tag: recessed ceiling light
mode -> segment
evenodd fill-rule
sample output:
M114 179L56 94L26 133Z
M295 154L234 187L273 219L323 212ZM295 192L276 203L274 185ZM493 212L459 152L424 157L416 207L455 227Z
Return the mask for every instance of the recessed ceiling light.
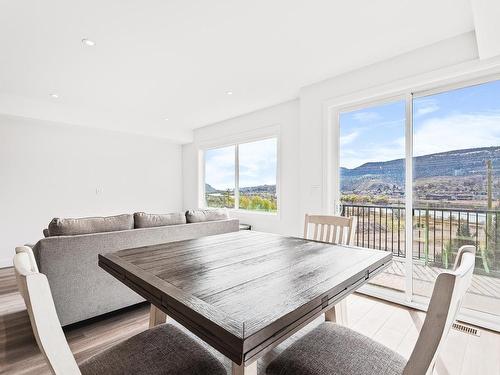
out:
M227 91L226 94L229 95L233 95L233 92L231 91Z
M84 38L83 40L82 38L82 43L88 46L94 46L95 44L95 42L91 40Z
M168 121L169 119L168 118L164 118L164 121Z
M51 93L50 95L51 97L56 99L59 98L59 95L55 93Z

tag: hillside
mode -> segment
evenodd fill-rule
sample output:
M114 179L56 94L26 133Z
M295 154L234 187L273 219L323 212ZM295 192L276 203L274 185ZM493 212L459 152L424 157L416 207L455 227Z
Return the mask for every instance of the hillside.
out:
M239 188L240 193L251 195L259 195L265 193L272 195L276 194L276 185L257 185L259 186L243 187ZM209 184L205 183L205 191L207 194L222 193L226 192L226 190L218 190L213 187ZM229 190L232 191L232 189Z
M455 179L464 184L469 177L476 184L484 184L486 173L486 161L491 160L495 169L500 168L500 146L490 147L456 150L420 156L416 157L414 163L414 177L417 181L422 180L429 182L435 180L436 185L445 181L449 182ZM341 191L350 192L354 191L370 193L379 193L400 192L404 191L405 165L404 158L383 162L369 162L353 169L341 168ZM446 187L439 186L439 190L446 190Z
M216 193L218 190L212 187L210 184L206 183L205 184L205 193L211 194L212 193Z
M500 146L457 150L420 156L416 157L414 163L415 191L415 198L421 200L447 200L451 201L464 200L484 200L486 195L486 161L491 159L493 166L494 185L493 192L493 199L500 199L498 195L500 188ZM341 190L343 194L350 194L372 196L387 196L393 201L398 201L404 196L405 162L403 158L389 161L366 163L353 169L341 168ZM240 195L276 196L276 185L258 185L260 186L244 187L240 188ZM205 190L207 194L224 194L227 190L218 190L209 184L205 184Z

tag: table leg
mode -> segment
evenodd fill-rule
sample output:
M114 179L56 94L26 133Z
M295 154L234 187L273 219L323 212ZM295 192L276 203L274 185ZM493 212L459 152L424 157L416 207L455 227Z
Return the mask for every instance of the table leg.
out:
M325 313L325 321L334 322L346 326L348 326L348 321L347 306L346 299L343 299L329 310L328 309Z
M232 375L257 375L257 361L254 362L247 366L242 365L240 366L233 362L232 365Z
M151 305L150 311L149 328L152 328L158 325L165 323L167 319L167 315L161 310L152 304Z

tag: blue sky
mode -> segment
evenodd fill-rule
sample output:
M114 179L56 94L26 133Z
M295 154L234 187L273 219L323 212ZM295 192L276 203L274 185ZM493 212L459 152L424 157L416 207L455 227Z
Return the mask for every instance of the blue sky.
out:
M231 146L227 147L207 150L205 152L205 182L217 189L234 189L235 183L235 146Z
M273 138L254 142L244 143L239 145L239 183L240 187L245 187L262 185L266 184L271 185L276 183L277 159L277 138ZM235 146L228 147L208 150L205 153L205 182L217 189L234 189L235 163Z
M414 155L422 155L450 150L500 145L500 80L489 83L414 99ZM404 157L405 106L404 101L400 101L351 112L340 114L341 134L341 167L353 168L369 161L385 161Z

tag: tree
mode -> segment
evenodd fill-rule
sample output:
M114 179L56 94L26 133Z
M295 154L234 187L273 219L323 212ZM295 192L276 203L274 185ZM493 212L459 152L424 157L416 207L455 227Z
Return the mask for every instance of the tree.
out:
M251 203L249 198L246 196L240 196L240 200L239 207L243 209L245 209L249 208L250 203Z
M257 210L262 208L262 204L263 202L262 198L259 196L253 196L251 199L251 209L253 209Z
M468 245L473 245L475 244L475 240L472 234L471 234L469 225L466 223L461 223L457 228L455 245L458 250L461 246Z
M375 196L372 198L372 202L376 204L388 204L389 202L389 197L388 197L384 195L382 196Z

